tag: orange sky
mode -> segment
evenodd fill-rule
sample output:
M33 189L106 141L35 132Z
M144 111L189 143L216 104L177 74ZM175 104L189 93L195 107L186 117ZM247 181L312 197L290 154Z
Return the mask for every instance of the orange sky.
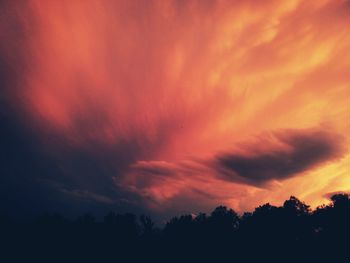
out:
M67 0L53 1L32 0L26 7L18 7L17 12L26 31L25 46L25 74L21 77L22 93L16 95L24 106L21 111L43 137L43 143L53 152L62 147L91 151L94 147L105 148L122 147L132 156L123 160L123 169L119 169L120 157L111 155L99 162L115 165L115 172L110 174L112 184L140 197L146 206L158 212L198 210L224 204L240 211L247 210L265 202L279 204L292 194L314 206L326 201L324 194L335 191L346 191L350 189L350 159L349 150L350 114L350 2L345 0L287 1L138 1ZM84 189L79 192L90 192L96 196L93 189ZM60 138L60 145L54 142L51 138Z

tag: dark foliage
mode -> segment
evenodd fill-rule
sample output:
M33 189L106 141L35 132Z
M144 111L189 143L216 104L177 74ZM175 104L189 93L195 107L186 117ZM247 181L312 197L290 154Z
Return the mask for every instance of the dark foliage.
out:
M347 251L349 246L350 228L350 200L347 194L336 194L331 197L332 203L328 205L323 205L312 211L309 206L292 196L280 207L265 204L256 208L252 213L244 213L241 217L234 211L223 206L218 207L209 215L202 213L196 216L188 215L173 218L162 228L157 228L151 218L143 215L138 218L132 214L118 214L111 212L104 217L103 221L99 221L89 214L84 215L74 220L69 220L57 214L47 214L32 221L15 221L0 217L0 224L2 247L1 258L6 258L5 262L324 262L349 261Z

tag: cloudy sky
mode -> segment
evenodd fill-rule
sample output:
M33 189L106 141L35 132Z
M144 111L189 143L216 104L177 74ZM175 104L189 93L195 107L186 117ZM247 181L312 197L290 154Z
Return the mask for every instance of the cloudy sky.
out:
M350 131L350 2L343 0L303 1L299 0L197 1L149 1L69 0L46 1L42 0L0 1L0 111L1 115L0 200L1 210L11 214L33 214L50 211L72 214L89 211L97 213L109 210L149 213L161 217L182 213L209 211L220 203L229 206L240 212L250 210L261 203L279 204L292 194L314 206L327 202L327 193L350 190L350 160L348 135Z

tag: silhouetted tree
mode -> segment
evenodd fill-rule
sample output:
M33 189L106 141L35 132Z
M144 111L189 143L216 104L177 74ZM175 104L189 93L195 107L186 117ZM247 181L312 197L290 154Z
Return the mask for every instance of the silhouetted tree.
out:
M152 234L154 230L154 226L155 224L150 217L143 215L141 215L140 218L142 232L144 235L148 235Z
M337 209L349 209L350 205L350 200L348 195L346 194L333 194L335 195L331 196L331 199L333 203L333 206Z
M310 211L310 206L302 202L297 198L293 196L291 196L290 199L285 201L283 205L284 210L292 215L299 216L301 216L308 215Z
M240 217L235 211L224 206L217 207L208 215L200 212L197 216L191 215L183 215L170 219L162 229L155 227L155 223L148 216L142 215L138 218L132 214L118 214L110 211L100 222L88 213L74 220L70 220L58 214L46 214L33 221L12 221L4 217L0 221L2 236L7 246L4 250L12 254L13 261L26 262L30 256L35 258L35 262L111 262L115 261L126 262L170 262L231 262L233 258L237 261L248 262L321 262L327 260L339 262L348 250L348 241L350 234L350 200L348 194L336 194L331 197L331 203L320 206L312 211L308 205L293 196L284 202L282 206L275 206L268 203L259 206L252 212L246 212Z

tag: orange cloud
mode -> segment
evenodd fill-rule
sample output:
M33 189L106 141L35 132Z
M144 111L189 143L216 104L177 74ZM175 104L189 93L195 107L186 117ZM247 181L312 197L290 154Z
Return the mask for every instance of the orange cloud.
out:
M333 152L298 169L305 158L321 154L322 148L307 148L308 143L317 141L319 134L308 135L308 141L299 141L292 157L283 151L274 151L275 161L264 163L269 174L281 164L292 163L280 171L287 180L280 181L277 175L272 177L278 181L264 188L220 179L223 172L204 165L199 160L209 160L220 152L226 152L235 147L247 147L240 143L262 133L288 129L303 130L318 128L321 134L337 134L346 137L350 130L348 120L350 116L350 76L347 71L350 65L349 2L340 0L300 1L193 1L60 1L54 2L32 0L25 6L18 5L18 15L26 33L25 41L24 70L20 83L23 87L20 97L25 109L20 110L35 126L36 131L46 137L59 137L61 143L75 149L120 149L115 157L109 155L108 163L123 164L123 169L115 168L115 174L109 175L117 186L142 197L147 205L157 210L186 207L188 200L196 200L201 208L221 202L239 209L248 209L264 200L279 202L291 194L298 195L314 205L324 201L323 193L349 189L350 183L346 176L349 159L347 153L342 152L343 159L334 158ZM225 163L243 178L250 177L260 181L262 174L254 169L255 163L234 154ZM248 163L246 168L239 167L237 158ZM256 150L265 146L265 141L255 144ZM293 148L295 145L280 138L281 141ZM58 146L53 143L47 147L53 151ZM347 148L349 143L344 138L342 147ZM127 157L121 157L124 150L128 153Z

